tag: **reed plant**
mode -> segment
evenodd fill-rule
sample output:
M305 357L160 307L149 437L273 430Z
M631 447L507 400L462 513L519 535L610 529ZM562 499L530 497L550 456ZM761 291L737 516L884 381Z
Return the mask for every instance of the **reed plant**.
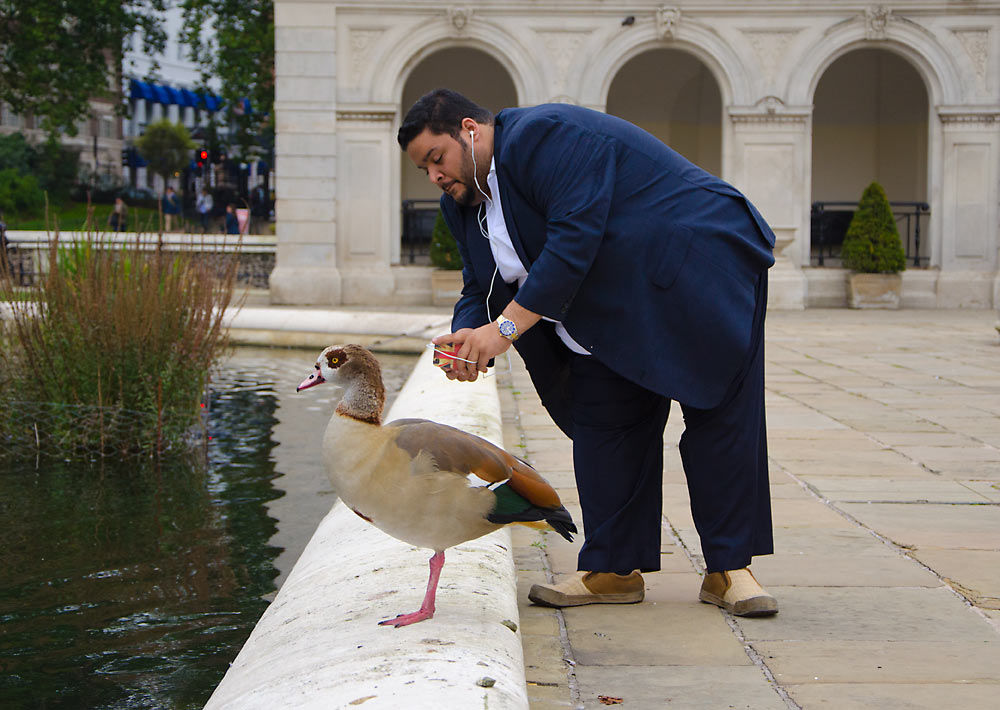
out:
M77 235L63 242L57 233L49 240L48 270L35 289L33 300L9 302L0 343L0 450L67 457L81 453L96 455L148 454L177 446L200 420L201 403L212 367L229 345L222 314L232 304L238 255L197 252L168 253L161 248L144 248L137 237L123 246L112 246L93 233ZM0 291L14 291L9 271L0 275Z

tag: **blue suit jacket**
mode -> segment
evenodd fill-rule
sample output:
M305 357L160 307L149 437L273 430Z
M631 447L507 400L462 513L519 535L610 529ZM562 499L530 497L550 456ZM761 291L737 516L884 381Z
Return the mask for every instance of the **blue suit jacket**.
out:
M754 207L734 187L702 170L641 129L616 117L574 106L557 104L504 110L495 117L494 155L505 221L514 246L530 274L515 299L528 310L562 321L573 338L611 369L650 390L700 409L716 406L737 373L749 347L757 282L773 261L774 234ZM440 198L444 216L459 245L464 262L464 290L454 312L453 328L476 327L488 322L485 300L496 268L489 245L479 231L476 208L459 207L449 195ZM544 322L532 328L515 344L556 422L567 351ZM514 294L497 275L489 311L494 319Z

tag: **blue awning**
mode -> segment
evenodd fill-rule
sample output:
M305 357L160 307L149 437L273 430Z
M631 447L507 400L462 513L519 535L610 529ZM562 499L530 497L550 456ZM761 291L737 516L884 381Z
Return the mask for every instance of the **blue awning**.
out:
M171 87L165 87L166 90L170 98L170 103L175 104L179 106L184 106L184 98L181 90Z
M150 84L134 79L130 79L130 98L137 99L154 100L154 96L152 87Z
M154 96L153 100L159 103L166 104L171 103L170 96L166 88L159 85L153 85L152 88Z
M183 98L184 103L182 104L185 106L194 107L198 105L197 97L195 93L187 89L181 89L180 92Z

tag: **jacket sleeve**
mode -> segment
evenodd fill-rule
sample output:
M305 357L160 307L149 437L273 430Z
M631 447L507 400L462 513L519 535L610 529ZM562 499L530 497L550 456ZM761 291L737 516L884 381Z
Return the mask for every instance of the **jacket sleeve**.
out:
M518 190L546 219L545 247L529 270L528 278L514 299L527 309L556 320L563 320L582 281L589 271L601 245L614 193L616 174L616 154L612 140L577 124L543 115L525 122L507 137L501 161L512 189ZM537 235L522 235L528 239Z

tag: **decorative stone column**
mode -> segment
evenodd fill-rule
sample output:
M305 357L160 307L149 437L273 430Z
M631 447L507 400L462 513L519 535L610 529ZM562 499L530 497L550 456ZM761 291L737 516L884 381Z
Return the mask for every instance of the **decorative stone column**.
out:
M938 114L942 128L941 220L940 273L937 284L937 308L987 307L998 305L997 296L1000 292L1000 278L998 274L998 212L1000 173L1000 107L979 108L965 107L939 107Z
M724 174L731 176L732 183L746 194L768 222L776 236L775 253L776 262L769 273L768 308L782 310L803 310L806 302L807 281L799 265L809 260L809 214L803 205L809 205L810 175L808 168L809 125L810 109L788 110L777 97L767 97L752 107L730 107L731 147L724 159Z
M394 249L398 260L400 225L399 150L393 130L397 107L373 107L341 108L337 114L337 152L340 178L338 182L336 220L339 235L336 255L341 277L342 303L350 305L389 305L394 303L395 284L391 265Z
M277 251L276 266L270 277L270 297L273 304L336 305L341 304L341 280L336 257L337 232L334 217L337 182L337 142L335 119L337 77L335 56L336 26L334 5L317 2L283 2L275 4L276 95L275 108L276 132L276 183Z

